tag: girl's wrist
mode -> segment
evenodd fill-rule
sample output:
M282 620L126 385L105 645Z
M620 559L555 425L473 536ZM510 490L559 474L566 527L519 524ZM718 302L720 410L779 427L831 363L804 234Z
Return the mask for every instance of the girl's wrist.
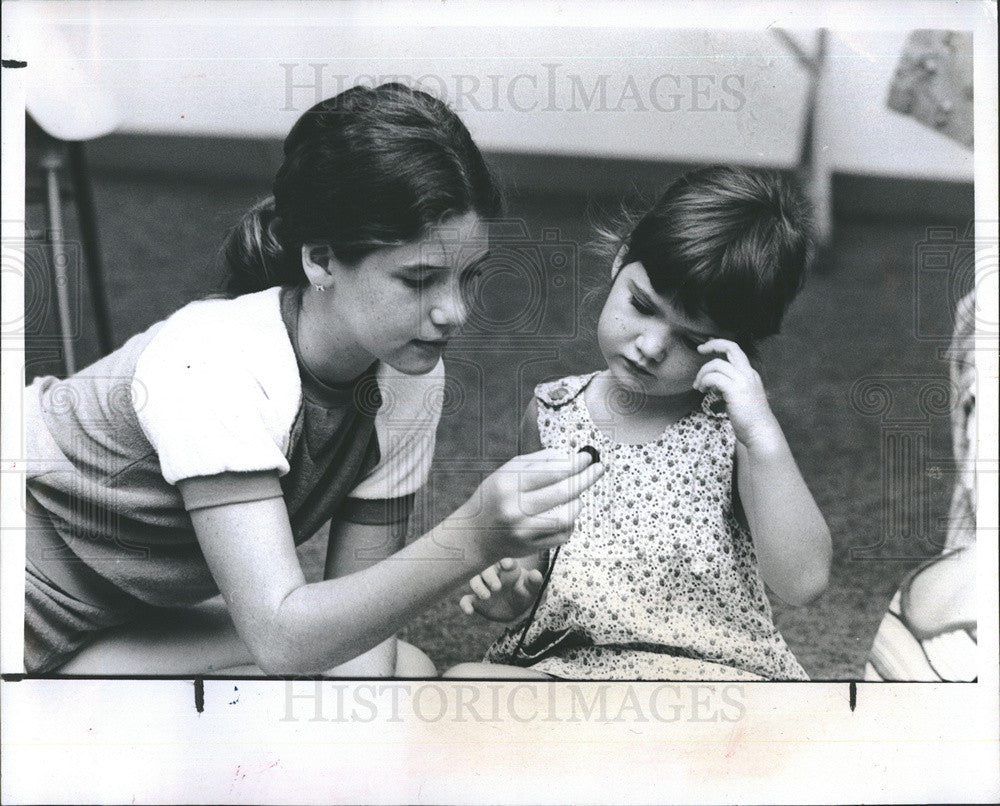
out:
M467 501L441 522L437 529L457 538L457 547L461 552L461 557L468 565L471 573L478 573L499 560L503 554L495 548L495 525L492 530L477 517L471 505L472 501Z
M750 453L761 456L783 452L787 446L783 431L773 415L761 423L748 434L746 439L742 440L744 445Z

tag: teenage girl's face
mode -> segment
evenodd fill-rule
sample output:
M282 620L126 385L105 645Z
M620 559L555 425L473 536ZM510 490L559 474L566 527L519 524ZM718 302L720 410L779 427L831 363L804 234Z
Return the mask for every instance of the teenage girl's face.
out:
M448 341L463 325L468 313L466 295L477 267L487 256L488 246L483 225L475 213L468 213L445 221L421 240L373 252L353 267L332 267L331 312L353 343L354 348L407 374L422 374L432 369L441 357Z
M692 392L693 383L700 367L714 356L699 355L697 346L713 337L732 337L704 316L689 318L653 290L641 262L634 262L623 267L614 282L598 322L598 342L612 377L620 386L641 391L652 396L670 396Z

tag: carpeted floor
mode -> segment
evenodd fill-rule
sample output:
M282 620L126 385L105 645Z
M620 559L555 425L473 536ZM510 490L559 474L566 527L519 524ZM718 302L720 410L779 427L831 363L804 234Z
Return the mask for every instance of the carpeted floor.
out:
M798 609L775 604L777 623L806 670L816 679L856 679L888 599L904 573L942 544L950 489L947 407L936 394L948 372L940 351L951 328L950 310L971 280L962 270L927 272L921 245L934 221L864 221L839 219L833 244L786 320L784 333L763 349L765 377L774 408L834 535L835 561L831 586L815 604ZM592 236L593 202L573 196L512 198L512 214L522 220L526 233L510 247L519 257L506 281L485 286L489 308L480 310L469 331L448 350L449 387L431 482L415 513L414 528L429 526L471 494L485 473L514 455L517 423L535 382L600 366L593 330L609 266L585 249ZM95 191L116 344L218 285L213 259L225 230L265 187L159 178L96 176ZM404 635L431 655L440 668L479 656L500 627L462 616L453 597L414 619ZM54 310L46 283L28 277L28 377L61 370L53 350ZM80 287L78 264L71 263L71 287L79 330L77 347L81 364L98 358L87 297ZM315 579L325 543L319 536L300 549L310 575ZM910 464L901 467L890 462L893 439L919 446ZM28 228L40 227L40 207L30 205ZM530 267L541 261L551 273L534 276Z

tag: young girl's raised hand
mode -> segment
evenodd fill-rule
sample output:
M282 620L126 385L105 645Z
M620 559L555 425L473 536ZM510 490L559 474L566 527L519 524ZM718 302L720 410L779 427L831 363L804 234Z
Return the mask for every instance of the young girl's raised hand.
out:
M819 594L827 585L832 550L829 530L796 464L779 424L768 403L761 379L738 344L724 339L712 339L697 347L700 354L720 353L726 358L713 358L701 367L693 384L700 392L716 391L725 399L728 416L737 439L736 462L738 492L754 543L763 579L773 591L790 604L805 604Z
M536 568L527 568L515 559L505 557L470 580L471 593L463 595L458 604L467 615L476 613L490 620L506 622L517 619L531 606L543 583L543 574Z
M747 447L780 444L782 437L780 427L770 408L761 378L741 348L733 341L715 337L696 347L701 355L720 354L725 357L713 358L702 366L692 385L701 392L715 391L724 398L728 416L738 440Z

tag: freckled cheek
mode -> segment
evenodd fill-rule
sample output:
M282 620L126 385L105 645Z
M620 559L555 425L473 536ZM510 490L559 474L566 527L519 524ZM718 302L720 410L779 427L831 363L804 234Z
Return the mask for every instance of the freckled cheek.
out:
M607 319L603 315L598 323L597 332L597 337L598 347L605 360L609 361L611 356L617 352L615 345L621 340L611 325L613 324Z
M629 325L628 319L619 312L610 309L606 307L602 312L598 322L598 333L606 337L622 337L627 333Z

